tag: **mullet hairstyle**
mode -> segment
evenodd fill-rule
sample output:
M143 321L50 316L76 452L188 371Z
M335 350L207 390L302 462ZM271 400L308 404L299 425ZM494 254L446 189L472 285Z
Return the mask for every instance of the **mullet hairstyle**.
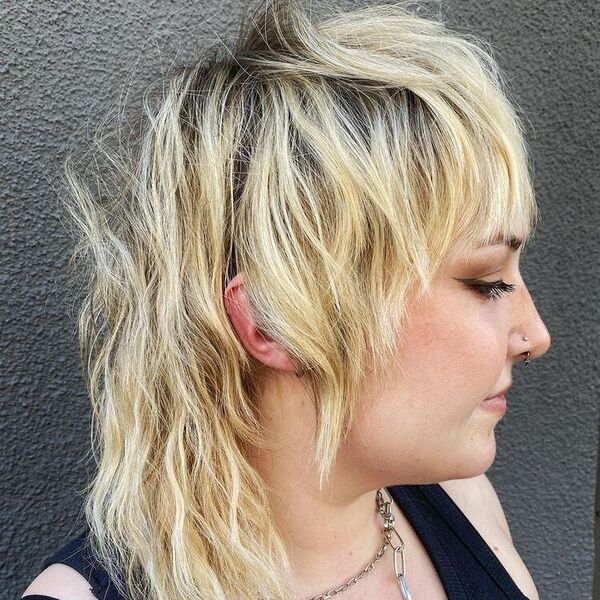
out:
M244 600L293 598L292 571L284 543L272 521L265 482L248 460L250 449L271 447L258 419L260 364L245 351L227 317L223 295L229 279L243 271L254 318L260 330L286 348L302 368L316 416L314 465L324 486L339 448L358 411L363 377L371 368L381 373L401 334L409 290L428 295L432 279L454 240L473 245L512 235L531 236L537 217L522 123L489 46L475 35L450 31L440 19L418 16L419 2L379 3L344 12L328 1L317 3L328 16L319 20L301 1L264 1L244 21L233 50L211 45L194 63L177 68L143 91L143 108L133 122L101 126L93 139L90 168L80 169L73 155L66 159L67 207L78 236L73 258L84 277L85 292L79 318L81 349L92 406L92 448L97 469L86 489L85 513L90 545L119 590L133 600Z

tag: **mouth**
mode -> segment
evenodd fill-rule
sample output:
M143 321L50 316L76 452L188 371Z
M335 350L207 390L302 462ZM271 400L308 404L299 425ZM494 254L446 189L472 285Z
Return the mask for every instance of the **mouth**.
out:
M482 408L498 413L505 414L507 410L507 406L506 399L504 395L500 395L485 400L481 403Z

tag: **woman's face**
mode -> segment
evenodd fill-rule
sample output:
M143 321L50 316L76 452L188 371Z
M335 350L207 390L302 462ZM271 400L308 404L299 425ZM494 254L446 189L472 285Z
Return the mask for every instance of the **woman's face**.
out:
M360 476L379 482L429 483L473 476L486 471L495 458L494 428L503 413L483 408L482 401L495 395L511 383L513 363L523 361L526 350L535 358L546 352L550 345L550 336L521 277L519 266L521 250L512 250L502 244L478 249L468 255L464 246L455 244L433 283L433 295L424 301L410 300L407 320L408 326L398 343L396 355L383 381L367 381L368 394L360 417L353 428L339 458L351 470L359 469ZM502 280L515 286L514 290L492 300L460 280L469 278L490 282ZM511 393L506 396L510 411Z

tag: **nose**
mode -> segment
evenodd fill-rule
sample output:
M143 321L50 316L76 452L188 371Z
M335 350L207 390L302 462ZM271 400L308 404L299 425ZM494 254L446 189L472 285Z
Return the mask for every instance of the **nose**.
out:
M516 313L514 323L512 338L514 346L512 353L516 359L524 358L526 352L530 352L530 359L538 358L547 352L551 345L551 336L537 309L534 301L526 285L522 285L519 300L515 305L515 309ZM522 338L528 337L527 342Z

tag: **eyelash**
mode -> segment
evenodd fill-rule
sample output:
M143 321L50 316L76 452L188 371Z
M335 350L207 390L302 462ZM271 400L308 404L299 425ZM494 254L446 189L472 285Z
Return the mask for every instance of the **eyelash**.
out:
M475 289L485 297L491 300L496 300L504 295L512 292L516 289L515 285L506 282L502 280L498 280L490 282L474 279L467 279L466 282L469 286Z

